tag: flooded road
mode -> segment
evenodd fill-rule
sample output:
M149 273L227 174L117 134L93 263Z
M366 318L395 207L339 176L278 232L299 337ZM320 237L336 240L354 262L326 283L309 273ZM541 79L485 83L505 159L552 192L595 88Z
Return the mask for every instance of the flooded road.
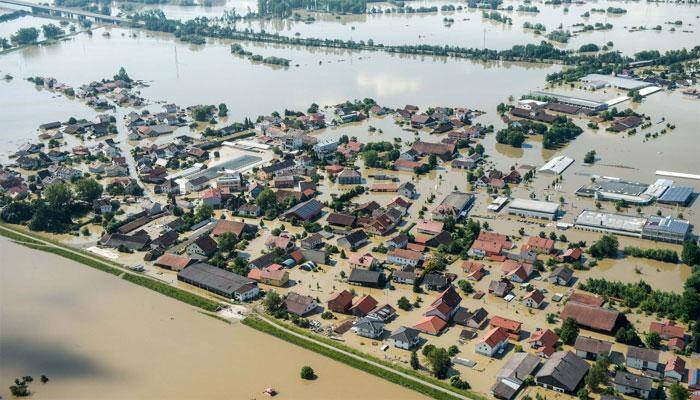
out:
M17 376L32 375L36 380L30 387L37 399L239 399L267 398L261 392L270 385L280 391L279 399L313 398L364 399L379 395L388 399L418 399L422 397L416 393L238 324L232 326L204 315L191 307L85 266L50 254L28 249L1 238L0 251L8 262L0 263L0 396L9 397L8 387ZM310 382L300 380L298 371L304 365L312 366L320 378ZM51 380L45 385L37 381L43 373Z

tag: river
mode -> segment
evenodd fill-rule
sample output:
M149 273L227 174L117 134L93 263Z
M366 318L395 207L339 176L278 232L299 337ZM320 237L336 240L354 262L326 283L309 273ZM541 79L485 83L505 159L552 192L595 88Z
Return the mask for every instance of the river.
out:
M279 390L281 399L305 398L362 399L377 397L392 399L418 399L422 397L416 393L239 324L229 325L205 315L191 307L104 273L54 255L26 248L2 238L0 244L3 259L14 261L0 263L0 395L9 398L8 387L17 376L32 375L36 381L29 387L38 399L263 399L263 389L271 386ZM312 365L318 376L318 380L307 382L298 378L302 365ZM51 380L46 385L37 381L43 373Z

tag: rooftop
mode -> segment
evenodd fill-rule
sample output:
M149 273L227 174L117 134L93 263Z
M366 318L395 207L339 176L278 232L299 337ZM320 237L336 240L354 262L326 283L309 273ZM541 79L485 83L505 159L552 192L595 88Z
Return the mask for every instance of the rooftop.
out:
M524 210L554 214L558 211L559 207L557 203L535 200L517 198L512 200L509 206L510 209Z

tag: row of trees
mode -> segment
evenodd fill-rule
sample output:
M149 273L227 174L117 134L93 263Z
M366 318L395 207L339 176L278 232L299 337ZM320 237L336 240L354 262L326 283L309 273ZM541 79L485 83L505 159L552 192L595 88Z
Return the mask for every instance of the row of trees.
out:
M627 256L652 259L654 260L672 263L677 263L679 259L677 252L673 250L667 249L642 249L637 247L631 246L626 246L623 250L623 254Z

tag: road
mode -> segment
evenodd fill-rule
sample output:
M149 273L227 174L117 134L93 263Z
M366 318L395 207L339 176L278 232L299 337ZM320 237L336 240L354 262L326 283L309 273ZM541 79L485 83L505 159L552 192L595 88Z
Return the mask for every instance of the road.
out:
M465 396L418 378L382 364L341 349L293 331L278 323L266 317L261 312L256 312L256 316L267 323L272 325L276 328L295 336L323 347L364 362L373 366L398 375L402 377L452 396L459 399L466 400L473 400L470 398Z

